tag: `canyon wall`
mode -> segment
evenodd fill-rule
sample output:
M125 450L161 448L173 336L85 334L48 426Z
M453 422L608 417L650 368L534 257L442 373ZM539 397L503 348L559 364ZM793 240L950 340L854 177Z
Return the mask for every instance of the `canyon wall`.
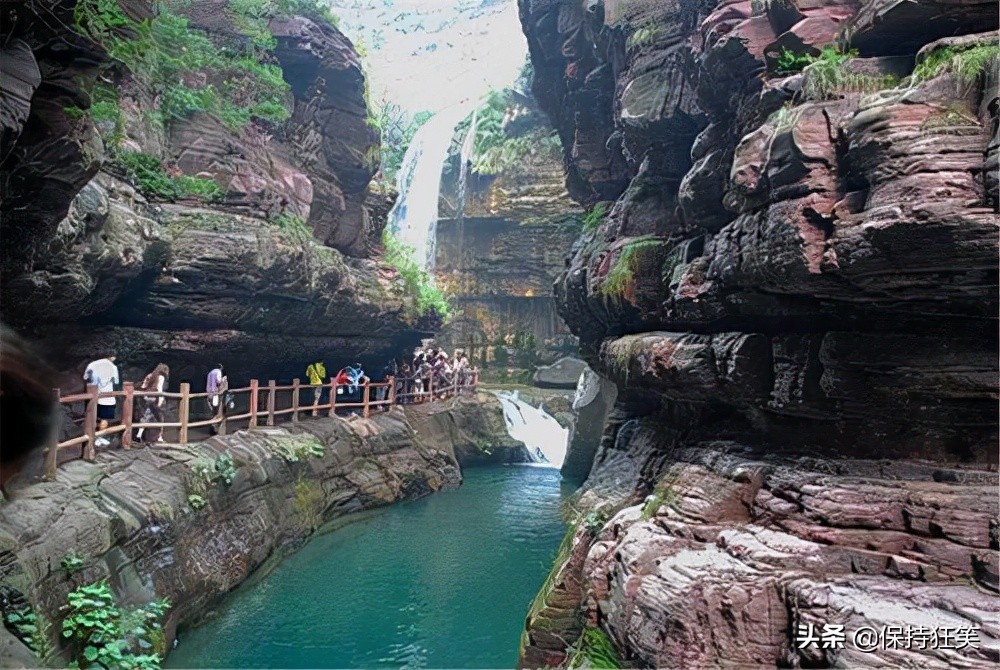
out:
M0 121L3 125L2 286L2 320L40 342L74 385L85 362L114 351L128 378L139 378L158 362L168 362L176 379L199 380L216 361L225 363L235 379L299 374L318 354L336 367L359 358L380 368L384 355L421 336L404 315L408 297L394 272L375 259L387 208L367 187L377 166L378 132L369 124L364 72L353 44L322 14L241 16L224 0L169 4L171 14L159 15L152 3L122 2L127 24L97 39L84 30L90 6L64 0L49 9L56 22L35 15L35 3L8 3ZM169 30L204 40L230 60L210 65L188 64L178 75L180 82L156 80L176 53L144 61L122 55L121 40L155 52L158 32ZM280 100L250 103L267 85L279 91ZM256 38L244 25L258 22ZM230 55L252 53L250 60Z
M984 663L997 660L997 396L997 155L1000 121L996 2L863 0L859 2L621 1L520 0L521 18L535 69L534 93L563 139L567 190L600 221L578 239L556 284L557 303L593 370L617 385L617 400L578 503L581 517L527 621L522 660L527 667L564 664L595 635L605 635L622 659L641 666L688 667L724 663L820 668L831 664ZM798 624L917 625L910 615L941 625L979 626L977 648L860 652L849 636L844 649L797 648Z
M570 198L565 188L558 145L553 142L542 147L538 140L553 130L530 98L510 92L506 115L514 118L505 127L507 141L515 143L531 138L534 145L516 160L503 162L490 174L478 174L470 164L464 198L460 194L460 149L466 131L458 131L444 170L437 231L436 280L454 305L455 317L435 337L447 348L462 347L471 353L473 361L486 369L487 377L511 369L527 371L520 380L528 382L533 367L554 362L560 356L576 353L577 341L556 311L552 285L564 266L565 251L579 234L583 209Z

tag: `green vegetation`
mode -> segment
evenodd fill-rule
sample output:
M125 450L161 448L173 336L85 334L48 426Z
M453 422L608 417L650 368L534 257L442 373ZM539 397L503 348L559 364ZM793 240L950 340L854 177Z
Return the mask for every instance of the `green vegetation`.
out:
M292 234L297 237L307 239L312 239L312 230L304 219L298 215L287 213L281 213L270 220L282 230Z
M613 265L600 286L600 292L605 295L620 298L625 297L634 280L635 272L642 254L649 250L662 246L662 241L650 235L645 235L629 242L621 248Z
M841 52L832 47L825 47L819 57L813 58L813 62L803 69L802 93L803 98L809 100L825 100L835 98L838 94L847 92L868 93L893 87L900 82L895 75L852 73L845 66L853 58L857 56L857 51Z
M626 48L630 49L653 41L659 35L660 31L659 27L655 23L651 23L639 28L632 33L628 38L626 42Z
M4 624L15 632L18 638L22 640L38 658L44 660L52 653L53 647L50 636L51 626L47 618L37 616L30 607L25 606L24 608L6 611L4 615Z
M431 283L431 279L426 270L421 269L414 259L414 249L403 244L386 229L383 233L384 260L398 272L403 281L405 295L410 299L406 312L409 319L416 319L434 310L442 319L448 317L449 305L443 293Z
M674 487L677 481L676 477L668 472L657 484L651 497L644 505L641 514L641 519L649 519L655 515L662 505L671 505L677 500L677 493Z
M272 438L274 452L288 462L297 462L305 460L309 457L320 458L325 454L325 446L316 437L309 435L290 435Z
M792 74L798 72L815 61L815 57L809 54L798 54L784 47L775 61L774 72L779 75Z
M612 670L617 670L622 666L612 641L606 633L599 628L587 625L575 645L568 650L567 668L584 668Z
M67 576L68 576L82 569L85 563L84 559L76 553L75 549L71 549L61 560L60 564Z
M160 160L154 156L140 152L123 151L115 153L110 164L147 196L169 200L187 197L193 197L208 201L220 199L224 193L213 180L204 178L181 174L174 176L168 173L163 167Z
M299 475L294 487L294 508L299 518L300 523L305 530L312 530L319 526L322 520L322 515L324 498L323 493L318 484Z
M155 645L163 646L161 619L169 607L169 602L165 599L152 602L141 608L124 612L117 605L115 597L107 581L81 586L68 594L68 613L62 623L62 636L76 643L70 668L97 667L117 670L152 669L159 668L161 659Z
M582 226L583 232L590 232L597 229L603 221L608 210L609 202L603 201L595 204L593 208L584 216Z
M979 76L987 71L991 62L1000 57L1000 46L995 43L980 43L969 45L965 47L943 47L935 49L927 54L916 66L910 79L914 84L924 81L948 72L954 73L963 83L972 84Z
M188 503L196 511L204 508L207 503L207 491L216 482L221 480L227 486L231 485L236 473L234 461L228 453L222 453L212 460L204 456L199 456L188 463L192 473L185 481Z
M408 148L417 130L434 115L430 112L424 111L411 115L399 105L385 100L373 104L369 102L369 111L368 124L380 133L381 141L379 147L373 147L379 154L366 158L371 165L377 161L381 167L382 179L389 182L394 182Z
M183 118L199 111L212 114L237 131L255 118L276 123L289 117L287 101L290 89L277 65L258 62L266 55L260 49L261 35L248 35L248 50L217 47L205 32L191 28L185 18L173 13L170 2L160 3L157 16L137 22L124 14L116 0L79 0L74 11L75 27L78 33L91 39L105 49L110 56L161 97L161 118L168 121L173 118ZM98 101L108 103L105 111L97 111L98 115L112 113L112 100ZM254 18L252 10L244 6L242 17ZM237 5L254 4L246 1Z
M585 527L590 534L595 535L603 528L609 517L607 511L602 509L589 512L582 521L583 526Z
M472 170L481 175L493 175L520 168L528 159L537 156L547 156L557 160L562 154L561 143L555 132L539 128L517 136L508 135L507 128L509 121L525 111L515 101L510 91L499 91L493 90L488 95L485 103L476 110L476 126L472 162ZM456 126L456 135L463 140L473 119L471 115Z

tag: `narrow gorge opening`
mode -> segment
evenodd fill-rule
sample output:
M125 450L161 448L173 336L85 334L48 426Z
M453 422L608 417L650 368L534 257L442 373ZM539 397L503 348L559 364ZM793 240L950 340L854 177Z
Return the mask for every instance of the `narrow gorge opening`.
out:
M0 6L0 667L488 667L563 668L994 667L1000 660L1000 543L998 539L998 235L1000 231L1000 23L997 0L603 0L16 0Z

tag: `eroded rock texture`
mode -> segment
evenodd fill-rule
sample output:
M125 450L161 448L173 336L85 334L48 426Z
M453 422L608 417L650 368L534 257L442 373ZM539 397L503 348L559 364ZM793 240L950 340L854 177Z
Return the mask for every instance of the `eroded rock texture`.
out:
M496 175L480 175L469 169L464 202L459 204L460 146L465 135L457 136L443 174L437 231L436 280L456 306L454 320L436 335L436 340L447 348L463 347L481 367L487 363L487 348L521 333L533 336L540 363L550 363L576 348L576 340L557 313L552 287L553 281L563 269L565 252L578 236L583 209L568 196L558 152L542 150L526 156L515 165L504 165ZM532 100L517 96L517 117L507 125L509 137L522 138L533 132L537 141L552 129Z
M919 619L943 622L956 611L970 622L995 621L997 417L997 181L998 71L996 2L697 2L566 2L522 0L520 13L536 72L535 93L564 140L568 190L577 201L606 213L599 228L578 240L556 285L557 301L589 364L620 390L581 502L581 512L639 502L667 477L691 487L699 462L711 472L698 480L718 506L682 497L639 520L635 508L593 538L578 530L589 563L562 564L551 596L578 614L572 627L553 612L528 621L523 664L560 664L585 622L604 628L623 655L644 666L697 667L720 664L817 665L986 663L996 660L996 630L985 625L980 650L906 658L890 650L863 657L852 650L813 657L790 648L791 634L804 615L844 619L848 626L894 624L902 606ZM911 78L915 66L945 48L959 54L974 44L987 54L981 67L962 72L959 59ZM780 70L781 50L819 57L824 48L839 50L836 66ZM736 474L703 465L734 450L751 463ZM925 503L963 531L924 525ZM824 500L824 512L810 507L809 496ZM891 604L879 610L865 591ZM785 467L779 484L767 468ZM892 468L862 459L890 459Z
M280 558L282 550L293 549L321 523L349 513L424 495L461 482L449 434L416 435L402 408L366 420L359 417L304 420L292 428L268 428L221 437L184 448L162 445L128 451L114 450L99 453L96 462L74 461L60 466L56 481L15 488L12 498L0 506L0 577L7 599L16 591L57 634L67 593L78 585L108 578L123 605L137 605L165 596L171 601L166 628L168 646L179 624L191 623L268 559ZM232 458L236 472L229 486L219 481L208 485L203 509L193 509L189 497L198 478L190 466L195 459L211 464L223 452ZM308 444L322 444L323 456L289 461L282 455ZM71 550L84 559L84 567L70 579L59 563ZM0 644L0 664L16 663L21 643Z
M117 351L127 378L140 379L156 362L167 361L183 379L202 379L206 366L222 360L238 378L301 375L305 362L320 354L342 362L360 357L368 366L381 365L385 354L420 337L404 317L403 287L391 270L372 259L385 224L386 203L368 192L379 135L368 125L364 75L352 43L322 18L276 15L268 26L278 46L260 57L279 65L291 89L286 101L292 117L282 124L255 119L238 131L207 112L161 119L162 100L141 77L109 59L99 45L70 31L76 2L67 0L52 5L61 22L40 20L34 3L7 3L0 103L4 189L0 221L3 258L0 297L2 319L43 344L74 386L87 359L109 348ZM139 189L117 157L137 151L160 163L166 174L211 179L223 194L211 203L188 197L169 202ZM249 38L238 30L226 0L182 4L174 8L221 48L236 48ZM96 79L115 86L123 119L116 147L86 112ZM154 16L154 7L133 2L120 4L136 20ZM193 84L205 73L188 72Z

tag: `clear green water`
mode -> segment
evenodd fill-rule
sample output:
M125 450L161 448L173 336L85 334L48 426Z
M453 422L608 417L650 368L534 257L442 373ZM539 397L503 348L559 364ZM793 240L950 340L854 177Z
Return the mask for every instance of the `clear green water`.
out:
M565 528L560 516L561 484L557 469L522 467L468 468L462 488L389 507L379 514L314 539L280 565L266 579L231 596L220 616L195 629L181 632L178 646L168 657L165 667L182 668L265 667L300 668L416 667L453 668L514 667L524 618L533 598L546 577Z

